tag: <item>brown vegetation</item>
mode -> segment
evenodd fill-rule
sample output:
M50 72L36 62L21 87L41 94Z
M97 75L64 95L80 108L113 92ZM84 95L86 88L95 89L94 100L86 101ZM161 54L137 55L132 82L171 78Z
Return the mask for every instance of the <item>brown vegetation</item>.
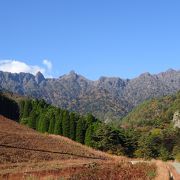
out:
M61 178L68 179L79 179L77 180L86 179L104 179L102 180L111 179L115 180L118 179L134 179L132 180L141 179L153 179L156 174L156 166L150 163L140 163L132 165L127 158L114 156L89 148L66 138L54 135L42 134L30 129L15 122L0 116L0 145L4 145L8 147L4 147L0 146L0 179L11 179L15 180L24 179L57 179Z
M87 158L89 157L97 159L106 159L109 157L105 153L101 153L90 148L88 148L80 144L63 137L59 136L45 134L37 133L37 132L19 124L13 121L7 119L1 116L0 119L0 145L7 145L12 147L10 148L0 146L0 163L3 164L11 163L26 162L37 162L46 160L50 161L51 160L62 160L71 158L72 159L83 158ZM39 149L41 151L35 151ZM48 152L41 152L46 151Z

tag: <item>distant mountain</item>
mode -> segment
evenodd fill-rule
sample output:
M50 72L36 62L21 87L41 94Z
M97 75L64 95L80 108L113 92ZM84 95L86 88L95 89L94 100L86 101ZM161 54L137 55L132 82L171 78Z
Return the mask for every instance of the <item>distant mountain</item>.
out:
M110 121L115 119L119 119L123 117L136 106L145 100L155 97L159 97L175 93L180 89L180 71L176 71L172 69L168 70L168 71L155 75L148 73L141 74L139 77L130 80L113 77L101 77L98 81L93 81L89 80L82 76L77 74L73 71L56 79L48 79L44 78L43 74L39 72L35 76L31 74L27 73L12 73L4 72L0 71L0 89L5 90L12 91L12 92L36 98L44 98L47 102L60 107L68 109L71 111L77 111L83 114L89 112L93 113L97 117L105 121Z

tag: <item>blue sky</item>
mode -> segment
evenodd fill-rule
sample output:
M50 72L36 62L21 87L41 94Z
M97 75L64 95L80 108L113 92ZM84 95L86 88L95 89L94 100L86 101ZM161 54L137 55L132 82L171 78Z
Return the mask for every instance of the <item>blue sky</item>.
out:
M49 75L56 77L73 70L91 79L97 79L101 76L118 76L124 78L132 78L144 72L156 73L167 70L169 68L180 69L180 0L83 0L31 0L27 1L23 0L0 0L0 61L1 59L0 67L7 59L9 63L13 60L24 62L27 66L45 68L44 72ZM16 67L21 64L11 63L12 69ZM47 66L47 63L43 63L44 60L48 61L52 67ZM4 65L0 70L6 70Z

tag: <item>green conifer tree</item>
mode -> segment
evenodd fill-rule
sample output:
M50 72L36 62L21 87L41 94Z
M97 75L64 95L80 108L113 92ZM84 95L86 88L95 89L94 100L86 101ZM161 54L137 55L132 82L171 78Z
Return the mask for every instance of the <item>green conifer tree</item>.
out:
M64 110L63 115L62 124L63 136L68 137L70 137L70 123L69 112L66 110Z
M86 129L86 122L83 117L80 117L77 123L76 134L76 141L81 143L84 144Z
M53 134L54 133L55 123L55 116L54 111L52 108L48 114L49 120L50 118L49 126L48 133Z
M49 126L49 119L48 114L42 113L40 117L39 124L39 128L38 128L40 132L44 132L42 133L47 132L48 132Z
M94 129L92 124L87 128L85 136L85 145L90 146L92 147L93 145L93 137Z
M20 119L23 118L24 109L25 101L23 100L22 99L19 103L19 107L20 115Z
M30 113L32 109L32 105L31 100L26 100L24 105L23 118L29 117Z
M55 118L56 120L55 121L54 134L62 135L62 125L63 111L59 109L56 111Z
M70 137L72 140L76 140L76 127L78 118L79 118L77 114L75 113L70 113Z

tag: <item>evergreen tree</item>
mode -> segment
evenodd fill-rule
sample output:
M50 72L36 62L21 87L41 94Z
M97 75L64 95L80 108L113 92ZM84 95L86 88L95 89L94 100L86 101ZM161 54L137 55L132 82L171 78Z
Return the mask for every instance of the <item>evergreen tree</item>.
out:
M76 126L77 120L78 118L76 114L72 112L71 114L70 112L70 138L73 140L77 139L76 138Z
M160 130L156 129L154 129L154 130L148 133L142 135L139 139L138 144L138 148L135 152L135 155L138 157L142 157L146 159L155 158L157 158L159 156L162 145L161 133Z
M86 129L86 120L85 122L84 118L80 117L77 123L76 134L76 141L81 143L84 144Z
M91 113L87 114L86 118L87 124L88 126L97 121L95 117L91 114L89 114Z
M33 119L31 116L24 119L27 119L27 123L28 127L33 128L31 129L35 129L34 125L33 127L34 121L34 117Z
M98 125L93 136L94 147L95 147L100 150L105 151L109 151L109 150L118 154L124 153L123 144L123 140L120 135L119 131L107 125L102 123L98 123Z
M20 124L27 125L28 125L29 118L21 118L20 120Z
M25 101L23 100L22 99L19 103L19 107L20 115L20 119L23 118L24 109Z
M24 105L23 118L25 118L29 116L32 109L32 105L31 100L26 100Z
M36 109L35 108L31 111L30 116L28 120L28 126L33 129L36 129L36 122L37 124L36 120L37 122L37 117L38 117Z
M91 125L87 128L85 136L85 145L90 146L92 147L93 145L93 138L94 130L93 125Z
M39 123L39 128L38 129L39 131L45 133L43 132L48 132L49 126L49 119L48 114L45 114L43 113L40 118Z
M87 128L85 136L85 144L89 146L92 146L93 144L94 127L94 125L97 126L97 123L95 122L98 122L96 118L91 114L89 114L91 113L87 114L86 119L86 128Z
M56 120L55 121L54 134L62 135L62 123L63 113L59 108L56 112L55 117Z
M134 129L129 129L123 130L125 129L121 129L122 131L122 136L124 136L124 143L126 155L130 156L128 157L133 157L138 145L138 140L140 137L140 132L139 132Z
M171 158L170 154L166 148L162 147L161 146L159 157L160 155L161 160L166 161L171 159Z
M44 99L40 99L42 100L38 100L38 107L41 109L47 108L48 106L48 105L45 101Z
M63 115L62 124L63 136L68 137L70 137L70 125L69 112L66 110L64 110Z
M48 114L48 116L50 120L49 126L48 133L53 134L54 133L55 121L55 115L53 110L52 108Z

